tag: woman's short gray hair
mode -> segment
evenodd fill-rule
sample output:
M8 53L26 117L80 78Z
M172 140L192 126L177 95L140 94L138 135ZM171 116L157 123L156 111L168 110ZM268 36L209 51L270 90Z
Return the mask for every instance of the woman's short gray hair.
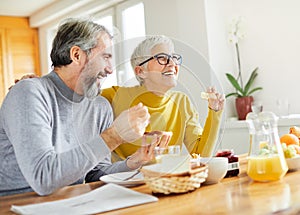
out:
M155 36L150 36L148 37L140 43L138 45L135 49L131 56L131 65L133 69L134 70L136 66L137 66L142 62L148 58L151 57L151 52L153 48L157 45L162 44L167 44L170 48L174 50L174 45L171 39L165 36L161 35L153 35ZM137 75L135 75L141 86L143 83L143 79L141 78ZM148 63L146 63L142 66L146 67Z
M70 58L70 51L71 47L76 46L80 47L84 51L88 54L90 53L91 49L97 46L99 38L101 35L101 33L105 33L112 37L108 30L103 26L94 22L90 19L74 18L67 19L59 26L58 31L54 39L52 44L52 48L50 56L52 61L52 66L59 67L67 65L73 61Z

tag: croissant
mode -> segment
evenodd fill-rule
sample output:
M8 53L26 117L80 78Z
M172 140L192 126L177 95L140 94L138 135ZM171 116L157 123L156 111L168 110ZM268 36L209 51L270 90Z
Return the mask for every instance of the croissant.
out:
M290 131L289 132L290 134L294 134L296 136L300 139L300 127L295 126L291 126L293 127L290 127Z

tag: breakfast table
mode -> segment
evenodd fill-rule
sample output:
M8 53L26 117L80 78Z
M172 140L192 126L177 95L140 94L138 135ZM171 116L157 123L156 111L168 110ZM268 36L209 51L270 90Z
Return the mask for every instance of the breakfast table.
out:
M163 215L171 214L256 214L300 214L300 171L296 171L288 172L281 181L263 182L254 182L246 175L247 160L245 155L241 155L239 160L240 164L240 173L238 176L222 179L219 183L210 185L201 185L201 187L193 191L187 193L166 195L160 194L153 194L149 188L145 185L129 188L145 194L155 195L159 200L155 202L119 209L102 213L101 214L165 214ZM39 196L33 192L15 195L0 197L0 215L15 214L9 210L12 205L24 205L51 201L65 199L89 192L105 184L100 181L91 183L64 187L58 190L54 193L48 196Z

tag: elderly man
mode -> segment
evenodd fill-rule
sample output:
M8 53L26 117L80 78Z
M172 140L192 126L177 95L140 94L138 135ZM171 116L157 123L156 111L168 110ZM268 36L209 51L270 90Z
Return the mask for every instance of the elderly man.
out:
M3 103L0 112L0 195L6 195L25 192L34 191L40 195L47 195L64 186L77 183L82 183L85 177L89 181L95 180L95 175L98 180L100 175L122 171L126 171L137 168L154 157L152 153L157 140L152 141L152 144L143 146L130 157L123 161L111 164L111 151L124 142L130 142L141 138L149 121L149 114L147 108L140 103L122 112L113 122L113 115L110 104L104 98L99 96L100 82L103 78L112 73L111 64L112 52L111 48L112 44L109 32L102 26L88 20L71 19L64 22L59 28L52 45L51 58L54 70L41 78L22 80L10 90Z

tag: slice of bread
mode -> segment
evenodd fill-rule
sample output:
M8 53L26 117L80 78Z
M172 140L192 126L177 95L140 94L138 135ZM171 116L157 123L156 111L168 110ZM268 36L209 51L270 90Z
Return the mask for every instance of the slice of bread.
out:
M153 165L145 166L142 169L142 173L144 169L146 171L149 173L150 172L154 174L153 176L166 175L178 175L185 174L189 173L191 169L191 165L190 160L191 159L190 155L169 155L169 154L161 156L161 162Z

